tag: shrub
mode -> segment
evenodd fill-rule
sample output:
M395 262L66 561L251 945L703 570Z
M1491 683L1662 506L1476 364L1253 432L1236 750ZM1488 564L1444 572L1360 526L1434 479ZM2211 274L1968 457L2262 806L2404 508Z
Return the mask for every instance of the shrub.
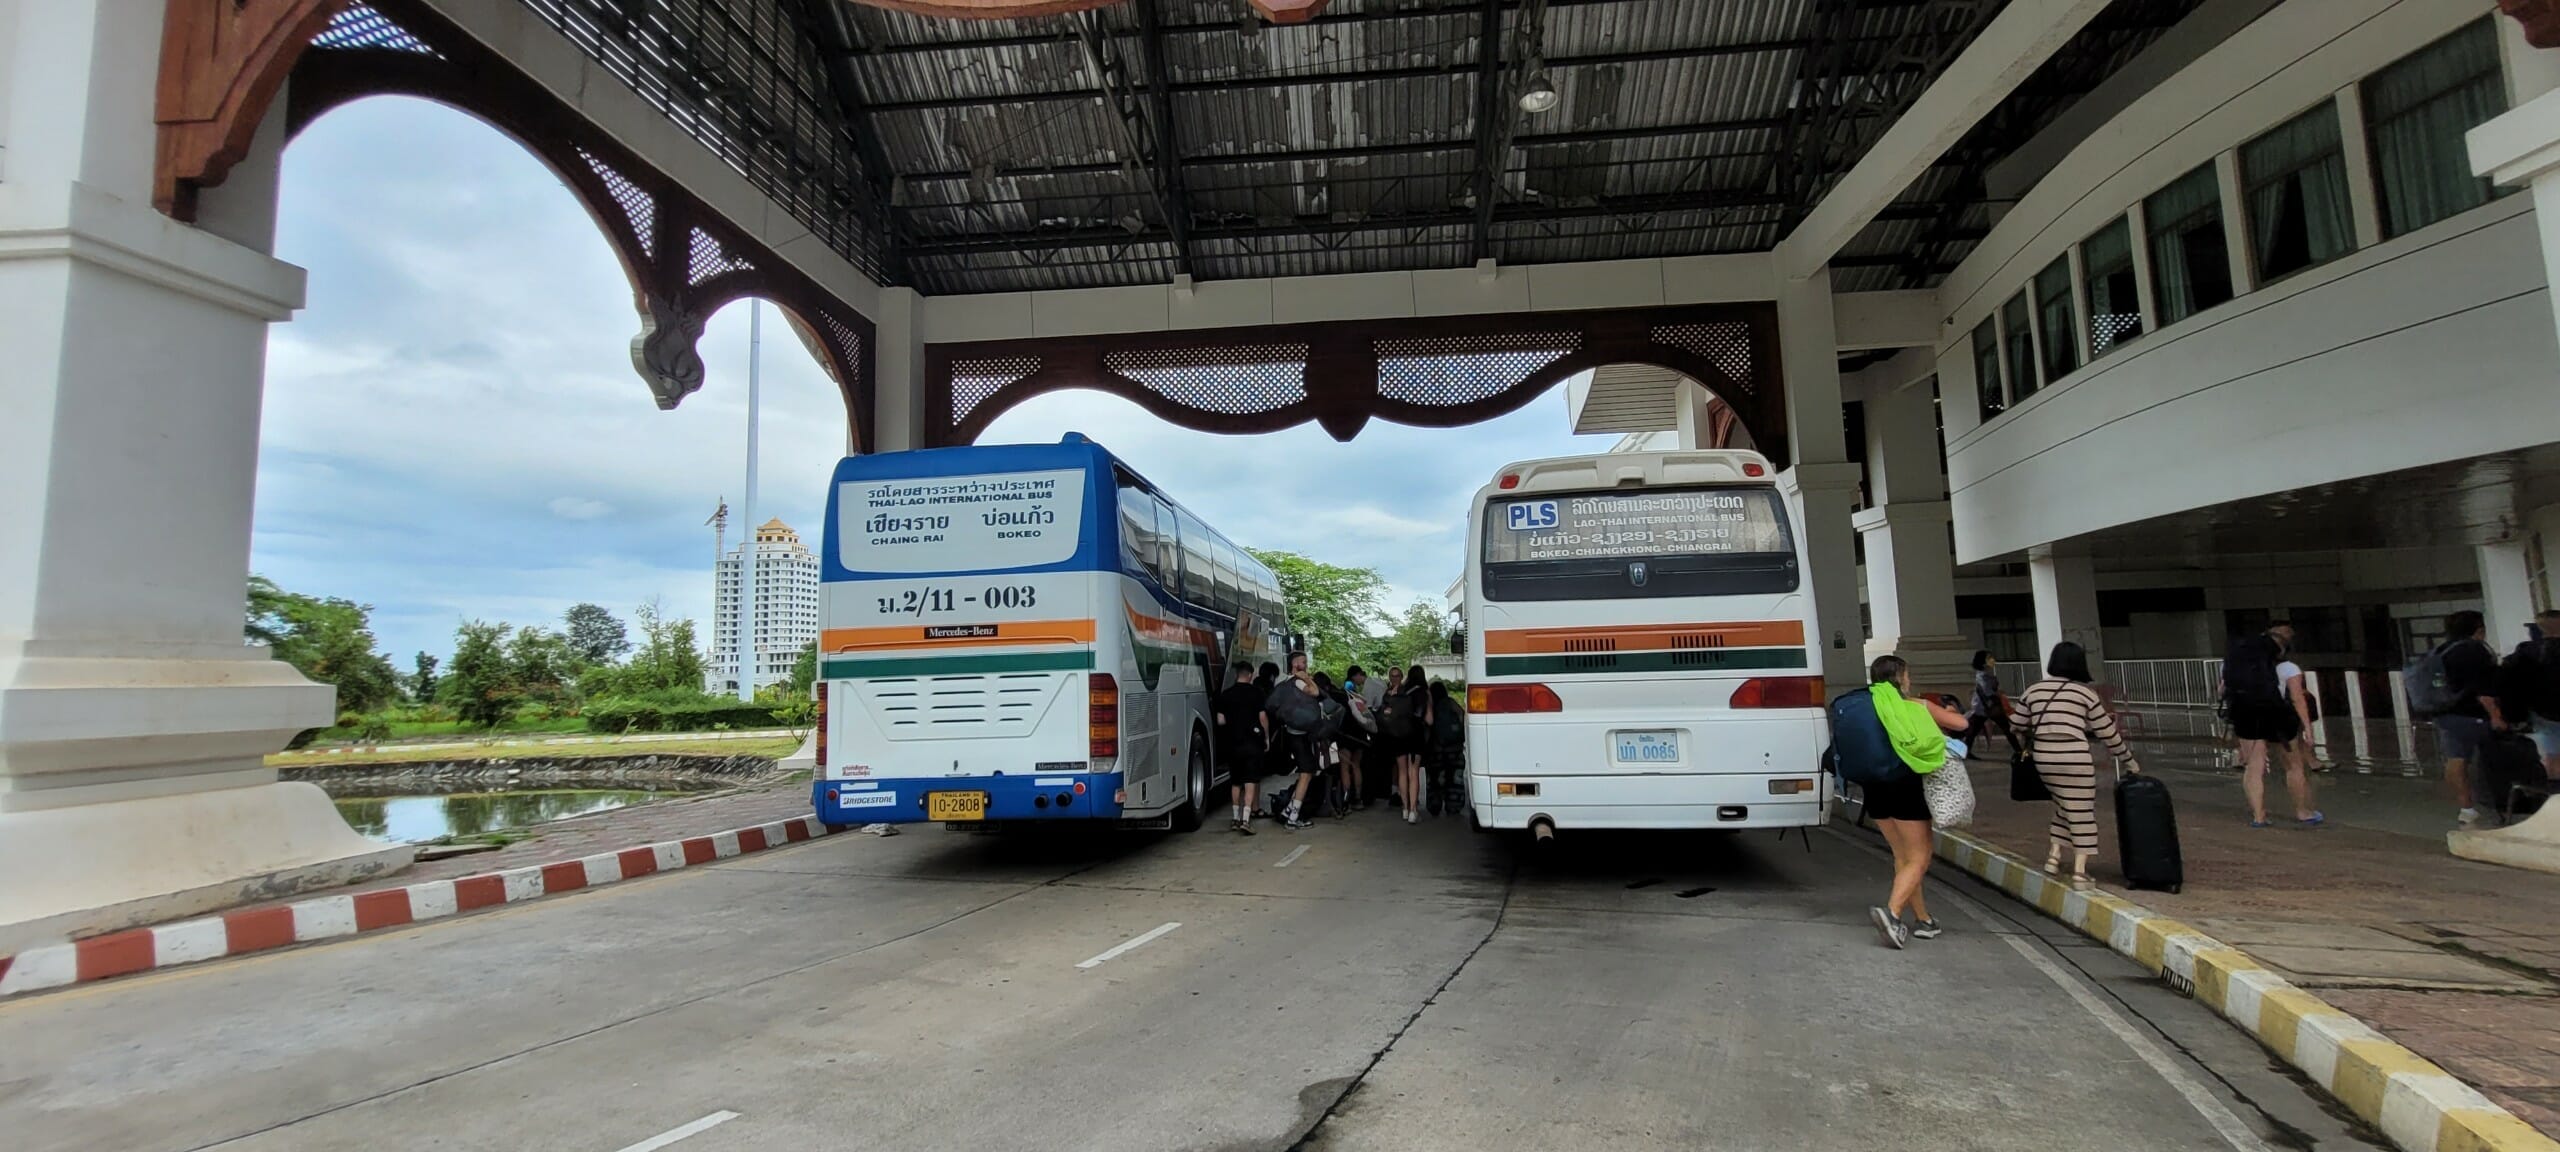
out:
M770 706L713 698L692 701L668 702L623 699L592 702L584 709L584 717L588 730L601 733L711 731L726 728L766 728L779 726Z

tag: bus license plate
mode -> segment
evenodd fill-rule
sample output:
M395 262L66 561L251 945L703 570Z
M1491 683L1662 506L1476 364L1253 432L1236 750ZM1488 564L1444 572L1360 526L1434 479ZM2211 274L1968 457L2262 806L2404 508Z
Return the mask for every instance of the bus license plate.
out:
M1677 732L1671 731L1634 731L1615 733L1616 761L1621 764L1657 764L1676 763L1680 758Z
M989 795L984 792L935 792L928 794L928 819L935 821L978 821L984 819Z

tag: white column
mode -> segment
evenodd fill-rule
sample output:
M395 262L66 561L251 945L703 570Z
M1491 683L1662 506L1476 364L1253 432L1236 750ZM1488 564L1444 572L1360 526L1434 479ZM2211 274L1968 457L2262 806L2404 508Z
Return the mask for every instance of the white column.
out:
M1945 480L1939 465L1934 413L1926 380L1897 388L1873 387L1866 402L1866 446L1875 506L1860 511L1852 520L1864 541L1872 638L1866 643L1866 658L1892 653L1912 665L1914 685L1961 694L1970 683L1973 643L1959 632L1954 607L1952 540Z
M2538 232L2548 281L2560 284L2560 90L2548 91L2473 129L2466 138L2473 171L2503 185L2530 188L2534 201ZM2560 324L2560 293L2554 293L2555 324ZM2540 52L2535 60L2550 57L2552 52Z
M105 929L392 871L410 854L357 837L315 785L279 783L261 759L301 729L330 723L333 694L241 639L267 325L287 318L303 299L302 271L227 238L170 221L150 207L161 5L120 0L49 0L13 6L17 24L0 67L8 181L0 184L0 477L0 736L0 953L73 933ZM207 206L229 234L260 242L271 233L278 133L269 132Z
M1706 446L1711 434L1707 412L1709 393L1695 381L1682 378L1676 383L1674 396L1676 441L1679 448L1693 450Z
M2050 545L2038 545L2029 550L2029 569L2037 622L2038 649L2034 663L2041 669L2055 645L2067 640L2079 644L2086 650L2092 673L2103 677L2102 636L2096 603L2092 561L2087 556L2057 553Z
M2474 549L2481 582L2488 643L2493 650L2503 655L2525 640L2535 609L2524 543L2519 539L2478 546Z
M922 446L925 411L925 359L922 339L923 299L912 288L883 288L875 319L875 433L880 442L871 449L882 452L911 450Z
M1818 635L1811 638L1821 653L1822 673L1837 690L1865 683L1852 515L1861 469L1847 461L1834 310L1828 269L1824 267L1806 279L1782 282L1777 300L1790 440L1790 477L1802 520Z

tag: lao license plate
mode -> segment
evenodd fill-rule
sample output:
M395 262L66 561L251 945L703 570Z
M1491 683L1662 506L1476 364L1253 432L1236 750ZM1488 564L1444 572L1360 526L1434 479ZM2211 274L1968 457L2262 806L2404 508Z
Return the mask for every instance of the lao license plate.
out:
M928 794L928 819L936 821L978 821L984 819L989 795L984 792L935 792Z
M1621 764L1665 764L1679 762L1680 756L1677 733L1672 731L1632 731L1614 733L1615 760Z

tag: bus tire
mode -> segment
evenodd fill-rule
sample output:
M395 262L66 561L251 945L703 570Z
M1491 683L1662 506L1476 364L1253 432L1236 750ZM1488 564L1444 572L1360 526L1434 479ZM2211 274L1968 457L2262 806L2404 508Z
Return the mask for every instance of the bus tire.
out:
M1192 737L1186 776L1186 790L1182 801L1171 816L1172 831L1188 833L1198 830L1203 824L1208 803L1209 764L1205 746L1205 734L1195 728Z

